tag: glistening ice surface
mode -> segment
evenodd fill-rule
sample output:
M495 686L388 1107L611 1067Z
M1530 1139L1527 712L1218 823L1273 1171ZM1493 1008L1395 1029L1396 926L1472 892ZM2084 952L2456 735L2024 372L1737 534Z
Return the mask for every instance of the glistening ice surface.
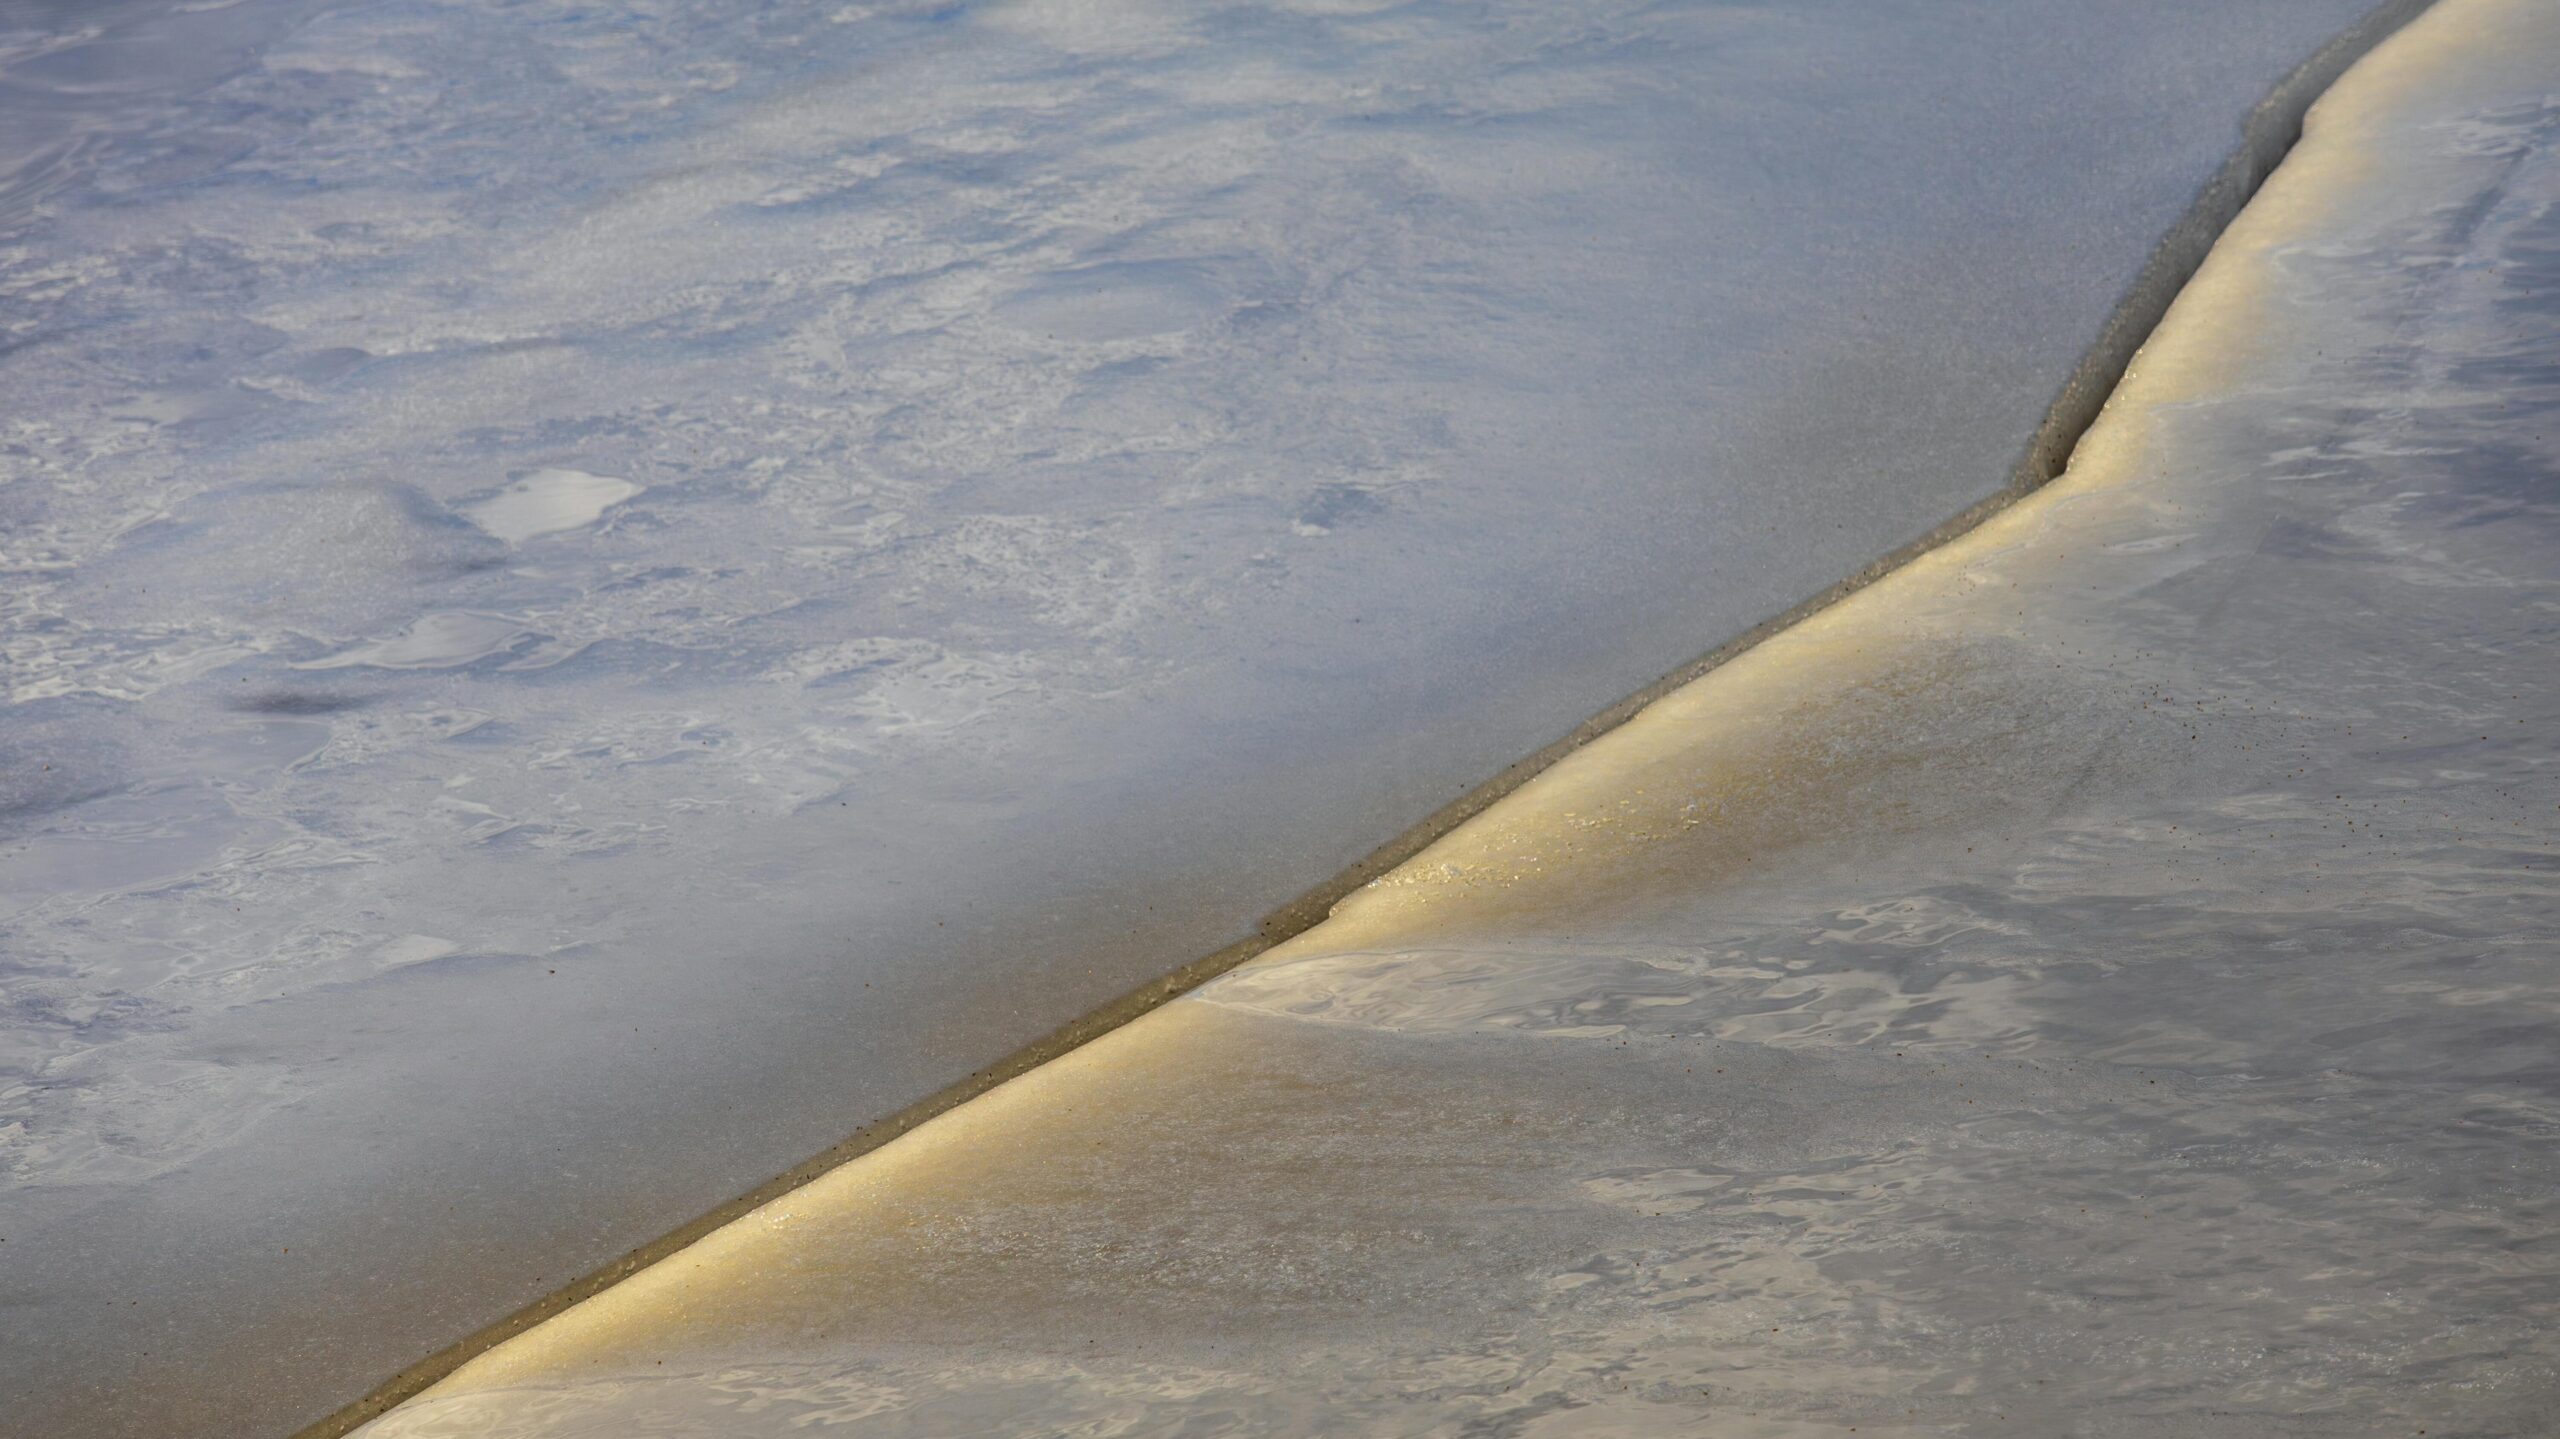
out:
M64 0L0 15L0 965L0 1388L13 1426L53 1435L272 1434L1152 976L1238 938L1266 911L1632 688L1801 599L1999 486L2061 379L2271 83L2366 11L2369 0L1227 5Z
M1558 766L1271 955L854 1163L480 1360L367 1432L374 1439L513 1439L650 1434L1484 1435L1738 1438L2548 1436L2560 1407L2560 623L2560 11L2536 0L2447 0L2351 74L2163 327L2065 479L1988 526L1693 684Z

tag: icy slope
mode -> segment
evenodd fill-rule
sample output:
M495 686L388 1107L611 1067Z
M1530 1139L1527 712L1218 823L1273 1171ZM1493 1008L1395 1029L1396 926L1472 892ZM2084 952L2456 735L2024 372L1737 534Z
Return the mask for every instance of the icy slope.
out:
M1287 946L827 1177L490 1355L365 1433L373 1439L566 1439L637 1434L1501 1435L1827 1439L2008 1435L2246 1439L2346 1434L2541 1436L2560 1407L2560 1255L2553 1248L2560 1108L2560 629L2560 12L2536 0L2447 0L2358 70L2186 297L2063 481L1977 532L1691 686L1565 762Z
M0 607L0 902L5 902L0 1384L23 1421L54 1434L271 1433L1199 954L1604 704L1834 581L2001 485L2060 382L2271 84L2368 9L2368 0L1181 6L244 3L12 8L0 46Z

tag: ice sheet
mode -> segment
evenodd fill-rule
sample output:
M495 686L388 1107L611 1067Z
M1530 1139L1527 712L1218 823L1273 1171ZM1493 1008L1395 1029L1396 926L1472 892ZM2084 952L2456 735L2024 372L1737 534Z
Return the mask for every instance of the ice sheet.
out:
M1279 950L817 1182L496 1351L365 1433L372 1439L543 1439L636 1434L1502 1435L1820 1439L2017 1434L2222 1439L2320 1434L2541 1435L2560 1408L2560 1064L2560 483L2560 12L2535 0L2447 0L2355 73L2184 299L2063 481L1967 538L1698 681L1544 775Z
M2 962L0 1282L11 1301L0 1375L19 1420L54 1434L271 1433L1194 956L1613 699L1823 587L1999 486L2059 383L2272 82L2367 9L2367 0L1277 5L482 3L241 3L14 8L0 42L0 411Z

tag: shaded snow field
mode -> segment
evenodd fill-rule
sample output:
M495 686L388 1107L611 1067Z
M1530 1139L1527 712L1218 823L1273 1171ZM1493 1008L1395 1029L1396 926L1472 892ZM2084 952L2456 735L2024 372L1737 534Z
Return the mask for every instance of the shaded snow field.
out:
M2540 1436L2560 1411L2560 461L2560 10L2536 0L2447 0L2349 74L2157 334L2063 480L1980 529L1674 694L1534 781L1270 954L784 1198L483 1358L364 1432L373 1439L802 1434L1750 1436Z
M776 4L60 0L0 9L0 1287L0 1386L14 1424L52 1435L273 1434L1201 954L1600 708L1998 491L2069 371L2272 84L2371 9L2371 0L1803 0L1799 3Z

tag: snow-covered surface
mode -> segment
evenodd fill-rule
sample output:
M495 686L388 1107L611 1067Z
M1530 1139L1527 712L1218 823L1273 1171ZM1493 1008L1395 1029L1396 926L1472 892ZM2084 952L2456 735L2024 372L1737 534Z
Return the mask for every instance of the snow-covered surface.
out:
M1265 912L1621 694L1823 587L2000 485L2059 382L2267 88L2369 0L1838 0L1834 3L714 4L707 0L64 3L0 11L0 965L0 1383L15 1418L51 1434L272 1433L1173 965L1233 941Z
M2560 11L2541 0L2447 0L2360 69L2173 314L2065 479L1990 525L1690 686L1564 762L1278 951L844 1168L485 1357L367 1432L374 1439L599 1439L637 1434L1754 1436L2543 1436L2560 1410L2560 966Z

